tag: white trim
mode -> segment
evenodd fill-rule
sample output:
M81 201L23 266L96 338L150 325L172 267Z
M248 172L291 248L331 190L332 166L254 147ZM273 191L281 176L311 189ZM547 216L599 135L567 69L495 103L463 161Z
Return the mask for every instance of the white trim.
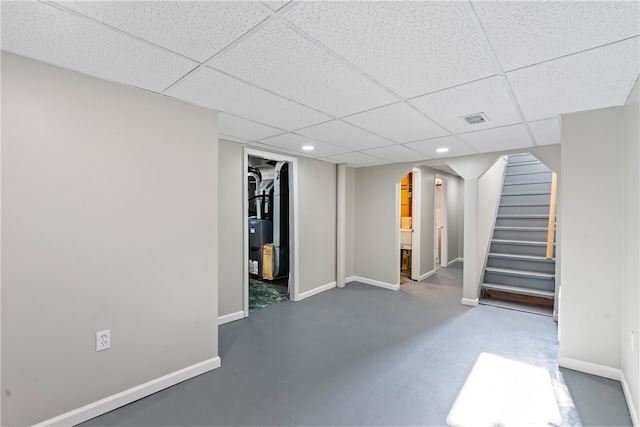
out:
M411 170L412 178L411 202L412 216L412 233L411 238L412 244L411 255L411 277L420 277L421 241L421 214L421 201L422 185L421 168L415 167Z
M449 265L448 260L448 224L447 220L448 186L448 176L437 173L434 176L434 231L436 224L436 213L437 199L435 183L435 179L442 179L442 216L443 222L441 230L440 253L440 261L439 266L446 267ZM434 234L434 240L437 239L437 231ZM434 263L436 255L434 250Z
M427 278L432 276L436 273L436 269L434 269L424 274L419 276L418 281L421 281Z
M479 300L478 298L472 299L466 298L462 298L461 303L463 305L465 305L475 307L479 305Z
M564 356L558 356L558 365L562 367L610 379L620 381L621 379L622 373L620 369L606 366L589 362L566 357Z
M638 417L638 410L635 405L635 401L633 399L628 383L624 374L624 372L621 372L621 379L620 379L625 397L630 414L632 421L633 425L636 426L640 425Z
M353 276L352 278L354 282L355 281L387 289L394 290L399 290L401 285L397 284L392 284L362 277L358 276Z
M357 280L357 276L352 276L345 278L345 283L349 283Z
M463 262L463 258L461 257L459 257L455 259L449 262L448 261L447 267L452 265L453 264L457 262Z
M234 312L226 315L220 316L218 318L218 325L226 324L227 323L242 319L245 317L245 313L243 309L242 311Z
M221 363L221 358L217 356L166 375L97 401L55 417L36 424L38 426L51 426L56 425L73 426L133 402L179 383L212 370L220 367Z
M298 297L298 301L308 298L319 293L321 293L328 290L336 287L336 281L320 286L309 291L304 292L300 293Z

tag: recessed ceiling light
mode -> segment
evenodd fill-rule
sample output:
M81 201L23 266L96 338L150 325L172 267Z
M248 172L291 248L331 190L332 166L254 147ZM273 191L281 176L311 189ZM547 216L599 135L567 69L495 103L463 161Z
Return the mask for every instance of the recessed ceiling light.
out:
M438 153L445 153L449 151L449 149L445 147L441 147L443 148L439 148L435 151Z
M305 151L310 151L314 150L314 146L310 145L305 145L301 148Z

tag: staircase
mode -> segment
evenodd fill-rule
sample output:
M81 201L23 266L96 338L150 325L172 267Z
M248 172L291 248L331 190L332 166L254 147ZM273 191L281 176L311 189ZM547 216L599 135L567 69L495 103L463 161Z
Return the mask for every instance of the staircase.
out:
M503 188L481 287L481 298L480 303L533 312L540 314L552 315L555 292L555 241L552 259L546 259L548 229L552 176L552 171L530 154L509 156L504 181Z

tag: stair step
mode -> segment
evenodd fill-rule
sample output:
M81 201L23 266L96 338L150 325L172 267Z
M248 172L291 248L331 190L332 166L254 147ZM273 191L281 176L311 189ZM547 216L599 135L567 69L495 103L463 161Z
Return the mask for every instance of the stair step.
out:
M492 239L491 243L510 245L533 246L542 246L546 247L547 246L547 242L528 241L516 240L494 239ZM554 242L554 247L556 243Z
M482 286L483 289L487 289L523 295L533 296L550 299L554 299L556 293L549 291L534 289L524 288L516 286L504 285L489 283L483 283Z
M525 171L521 172L508 172L505 174L506 176L525 175L532 175L549 173L548 169L547 171L539 171L529 172Z
M548 231L548 227L530 227L508 226L496 226L495 225L494 230L509 231L532 231L540 232L540 231L544 232Z
M544 179L540 180L520 181L516 182L504 183L504 186L517 186L521 185L542 184L551 184L551 179Z
M542 163L538 160L526 160L528 161L518 162L509 162L508 165L516 165L520 166L521 165L527 165L538 164Z
M508 219L506 218L513 219L548 219L549 216L544 214L500 214L496 217L499 219Z
M498 206L501 207L529 207L546 206L550 206L550 202L528 202L526 203L502 203Z
M535 305L526 304L508 301L505 301L488 298L481 298L478 302L482 305L491 306L499 308L508 309L512 310L525 312L534 314L547 316L551 317L553 314L553 309L550 307L543 307Z
M545 257L541 256L523 255L514 254L498 253L489 253L489 257L505 259L509 259L525 261L544 262L555 262L555 258L549 259Z
M502 268L489 267L485 268L485 272L508 275L512 276L527 277L532 278L547 279L551 280L555 278L555 274L535 272L520 270L506 269Z
M517 196L538 195L550 195L550 190L539 190L535 191L523 191L503 193L502 194L503 196L507 195L512 196L518 195Z

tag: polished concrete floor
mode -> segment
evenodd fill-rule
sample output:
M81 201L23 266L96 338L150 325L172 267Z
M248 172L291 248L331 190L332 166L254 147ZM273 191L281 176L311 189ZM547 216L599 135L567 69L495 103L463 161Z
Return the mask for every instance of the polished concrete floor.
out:
M219 332L222 367L89 421L86 425L136 426L349 425L632 425L619 382L557 368L557 325L548 317L488 306L468 307L460 305L462 274L461 265L441 270L423 283L406 282L398 292L357 283L348 284L344 289L333 289L297 303L285 302L251 313L249 318L221 326Z

